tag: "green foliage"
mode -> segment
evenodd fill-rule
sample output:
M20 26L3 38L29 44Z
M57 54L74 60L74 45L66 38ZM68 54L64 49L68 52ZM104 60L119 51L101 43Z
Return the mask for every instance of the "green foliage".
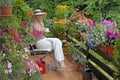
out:
M30 4L28 5L35 10L35 9L39 8L47 12L48 16L46 16L50 19L56 16L54 14L56 9L55 7L58 5L62 5L61 4L70 6L70 10L74 8L82 2L85 0L26 0L24 1L28 3L26 4Z
M30 12L33 10L27 5L29 4L27 4L22 0L15 0L14 4L13 5L13 14L17 16L17 18L19 18L22 22L23 20L30 21L29 11Z
M55 17L59 19L62 19L67 18L69 13L68 6L64 5L58 5L57 6L55 11ZM58 8L57 7L60 6L61 8ZM66 7L64 8L62 8L62 7Z
M12 17L8 18L4 18L1 22L4 29L7 29L9 27L15 27L19 29L21 29L21 23L20 25L21 21L22 20L18 19L14 14Z
M56 26L55 24L51 30L51 33L56 37L61 34L66 35L66 32L67 28L62 24L57 24Z
M12 6L12 4L14 0L0 0L0 6Z
M98 23L101 19L105 19L116 20L119 24L120 20L119 14L120 12L120 4L119 6L120 1L118 0L96 0L90 1L92 0L87 0L82 3L83 4L87 5L87 7L85 8L88 12L89 13L89 17L90 17L94 20L92 21L97 21Z
M114 63L116 68L115 71L116 69L115 75L117 79L115 80L120 80L120 38L118 38L116 42L115 49L114 59Z

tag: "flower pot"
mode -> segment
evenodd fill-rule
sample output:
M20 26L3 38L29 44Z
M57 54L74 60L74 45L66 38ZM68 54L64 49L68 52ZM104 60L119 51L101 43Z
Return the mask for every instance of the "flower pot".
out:
M108 54L109 56L113 57L114 53L114 46L104 45L106 46L100 46L97 48L104 52Z
M2 6L4 7L0 7L1 16L12 16L12 6Z
M76 71L79 72L80 72L85 68L85 64L78 65L77 63L76 67Z

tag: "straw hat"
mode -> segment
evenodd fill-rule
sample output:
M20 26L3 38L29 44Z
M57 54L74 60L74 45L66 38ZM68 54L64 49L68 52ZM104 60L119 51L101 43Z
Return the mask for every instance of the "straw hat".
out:
M46 15L46 12L41 11L40 9L36 9L33 14L34 15L42 16Z

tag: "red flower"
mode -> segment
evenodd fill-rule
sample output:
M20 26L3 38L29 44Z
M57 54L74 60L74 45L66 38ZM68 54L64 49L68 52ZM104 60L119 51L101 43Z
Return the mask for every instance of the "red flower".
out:
M19 35L20 37L23 36L23 32L19 32Z
M12 40L13 40L19 44L21 41L21 39L19 37L16 36L12 37L11 41Z
M28 27L28 22L27 21L23 21L22 23L24 28L27 29Z

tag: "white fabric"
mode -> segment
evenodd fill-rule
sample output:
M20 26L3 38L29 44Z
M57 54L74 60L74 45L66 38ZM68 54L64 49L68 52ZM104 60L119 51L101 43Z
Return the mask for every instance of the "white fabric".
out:
M62 48L62 42L57 38L44 38L42 39L41 39L36 42L36 46L38 49L45 50L52 50L53 48L54 52L54 53L56 61L60 62L64 60L64 56Z

